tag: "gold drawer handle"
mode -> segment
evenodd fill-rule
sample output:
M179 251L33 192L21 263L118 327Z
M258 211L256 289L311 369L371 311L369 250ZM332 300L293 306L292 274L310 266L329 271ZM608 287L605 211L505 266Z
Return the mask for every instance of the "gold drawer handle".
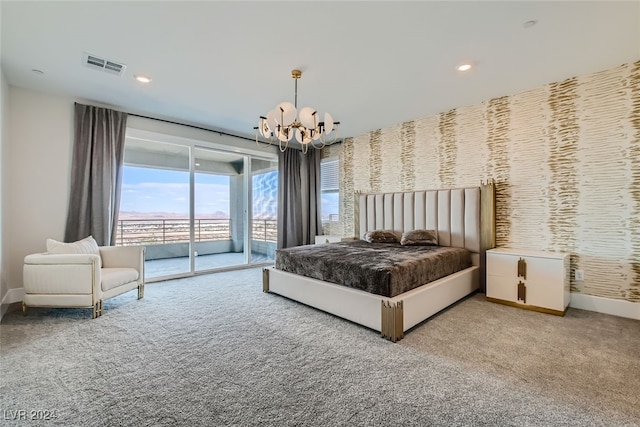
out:
M526 288L525 284L521 281L519 281L518 286L518 290L517 297L518 301L522 300L522 302L526 304Z
M518 260L517 269L517 273L518 277L521 277L526 280L526 263L525 259L521 258Z

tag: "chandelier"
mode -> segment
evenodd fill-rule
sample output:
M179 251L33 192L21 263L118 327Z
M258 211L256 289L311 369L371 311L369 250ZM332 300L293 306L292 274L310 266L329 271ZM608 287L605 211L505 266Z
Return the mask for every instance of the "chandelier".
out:
M295 69L291 71L291 75L295 82L294 103L283 102L267 113L266 117L260 115L258 126L254 128L256 132L256 143L260 146L259 135L268 140L269 145L277 141L280 151L284 152L295 135L296 141L301 144L303 153L307 153L309 145L319 150L327 144L327 136L335 130L333 142L337 139L337 126L341 122L335 122L330 114L325 112L324 121L320 121L319 114L314 108L306 107L297 110L297 83L303 73L299 70Z

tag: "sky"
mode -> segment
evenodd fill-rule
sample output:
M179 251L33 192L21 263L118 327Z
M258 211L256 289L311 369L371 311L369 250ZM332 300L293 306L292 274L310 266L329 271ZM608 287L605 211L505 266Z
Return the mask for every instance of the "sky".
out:
M127 212L160 212L188 214L189 210L189 172L124 166L120 210ZM219 211L229 214L229 177L220 175L196 174L195 191L195 208L196 214L207 214Z
M188 219L189 205L189 171L180 171L124 166L120 208L120 212L160 213L158 212L182 214ZM195 175L195 216L222 212L229 216L229 176L205 174L200 173ZM276 212L276 195L275 186L277 182L274 177L269 178L265 177L267 182L263 182L264 194L257 194L254 202L264 206L254 206L254 209L262 210L262 215L256 212L255 217L275 217ZM333 194L323 194L322 201L322 211L323 217L331 213L337 213L339 200L337 192Z

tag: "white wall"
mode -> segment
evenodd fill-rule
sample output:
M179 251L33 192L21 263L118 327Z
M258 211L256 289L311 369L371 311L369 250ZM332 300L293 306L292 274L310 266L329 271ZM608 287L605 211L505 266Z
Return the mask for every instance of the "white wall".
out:
M22 288L22 275L23 259L27 254L44 251L47 237L63 241L66 218L73 136L73 99L53 96L20 88L9 86L8 117L9 124L8 139L4 144L3 191L3 215L5 222L3 237L4 255L8 257L7 285L9 289Z

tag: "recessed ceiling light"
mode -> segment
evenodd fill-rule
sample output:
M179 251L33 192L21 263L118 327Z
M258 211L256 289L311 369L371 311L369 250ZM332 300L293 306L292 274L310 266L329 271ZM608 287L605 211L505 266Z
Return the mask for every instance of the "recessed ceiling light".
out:
M468 63L464 63L457 66L457 70L463 72L470 70L472 68L472 64Z
M530 28L535 26L538 22L537 20L530 20L523 23L523 26L525 29Z
M135 75L134 78L138 81L142 83L149 83L153 80L149 77L144 75Z

